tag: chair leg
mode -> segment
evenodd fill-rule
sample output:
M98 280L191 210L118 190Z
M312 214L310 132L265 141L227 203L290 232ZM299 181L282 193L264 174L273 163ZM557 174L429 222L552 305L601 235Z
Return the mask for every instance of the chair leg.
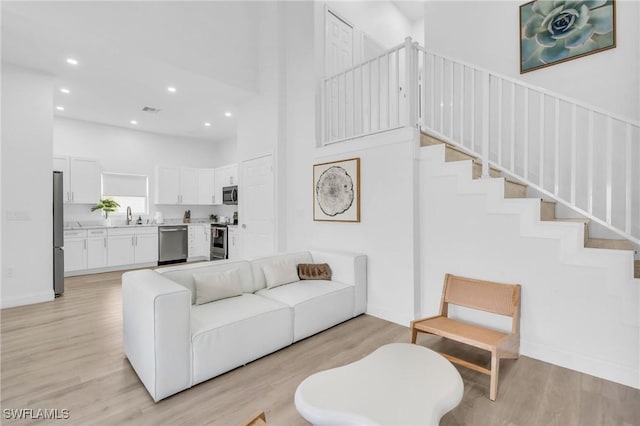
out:
M495 401L497 396L498 383L499 369L500 360L496 352L492 352L491 366L490 385L490 400Z
M412 330L411 343L415 344L417 339L417 334L418 330L412 327Z

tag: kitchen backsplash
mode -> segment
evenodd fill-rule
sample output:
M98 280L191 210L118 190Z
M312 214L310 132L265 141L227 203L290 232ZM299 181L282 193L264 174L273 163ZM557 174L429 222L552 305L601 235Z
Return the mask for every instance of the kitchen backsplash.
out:
M146 215L140 215L133 212L133 221L137 220L138 216L142 217L143 223L152 222L155 216L155 212L159 211L163 213L165 222L174 222L178 219L181 223L185 210L191 210L191 220L208 219L211 214L232 218L234 211L237 211L237 206L226 205L204 206L190 206L186 205L182 206L165 205L159 206L150 206L150 212ZM91 212L91 205L76 205L68 204L64 206L64 219L65 225L79 222L83 225L98 225L103 223L103 218L99 211ZM111 223L115 225L124 224L126 220L125 214L111 214Z

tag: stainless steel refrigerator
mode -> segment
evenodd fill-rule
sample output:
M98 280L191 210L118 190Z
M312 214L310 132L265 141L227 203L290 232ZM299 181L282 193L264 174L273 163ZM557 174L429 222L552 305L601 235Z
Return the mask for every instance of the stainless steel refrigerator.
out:
M54 171L53 174L53 287L56 296L62 295L64 291L64 231L63 208L63 173L59 171Z

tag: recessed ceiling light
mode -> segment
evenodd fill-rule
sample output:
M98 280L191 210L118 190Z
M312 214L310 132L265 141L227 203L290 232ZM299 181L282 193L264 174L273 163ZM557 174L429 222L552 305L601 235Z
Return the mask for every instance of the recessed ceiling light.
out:
M138 124L136 120L132 120L129 122L133 125L137 125Z
M76 59L72 58L67 58L66 61L68 64L73 65L78 65L78 61Z
M178 90L176 88L172 86L168 86L167 89L169 92L174 93Z
M225 116L227 117L231 117L232 115L232 113L230 112L225 112Z
M66 94L70 94L70 90L68 88L64 88L64 87L59 89L60 92Z
M211 126L211 123L210 122L206 122L205 121L204 126L209 127Z
M62 106L56 106L56 108L55 106L56 110L60 111L64 111L64 107Z

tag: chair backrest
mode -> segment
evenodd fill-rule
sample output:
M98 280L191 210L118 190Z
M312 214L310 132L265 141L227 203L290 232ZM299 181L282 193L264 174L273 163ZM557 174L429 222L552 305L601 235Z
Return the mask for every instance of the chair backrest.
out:
M503 284L446 274L442 298L441 311L441 315L447 315L447 303L471 308L502 315L513 317L519 317L520 297L520 284Z

